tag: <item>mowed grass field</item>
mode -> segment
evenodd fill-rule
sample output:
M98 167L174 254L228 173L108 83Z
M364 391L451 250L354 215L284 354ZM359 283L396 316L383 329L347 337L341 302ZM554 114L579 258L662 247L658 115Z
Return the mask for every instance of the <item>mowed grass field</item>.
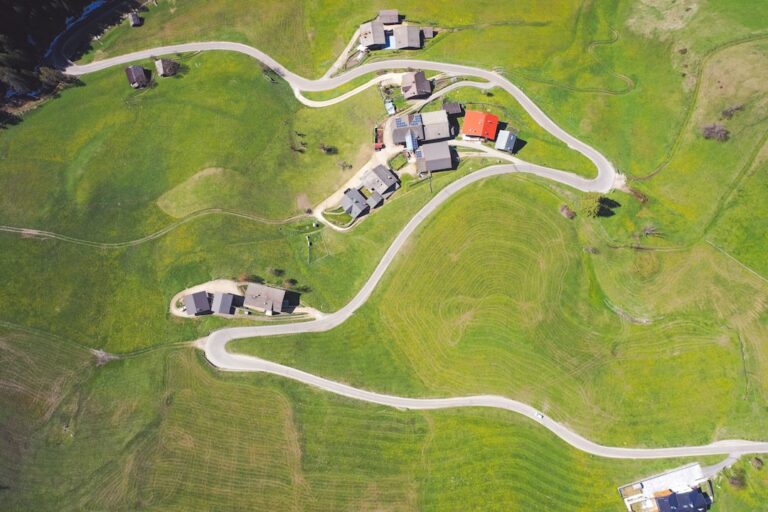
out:
M409 218L432 197L428 183L408 181L389 204L359 224L351 234L314 226L311 220L299 220L285 224L269 224L236 215L213 212L169 225L169 231L119 247L46 238L30 234L0 233L0 250L4 255L4 265L0 266L0 278L4 285L0 320L44 330L75 339L87 345L121 353L166 343L194 339L222 326L241 325L245 322L209 317L192 320L175 318L168 313L169 300L179 291L213 279L234 278L244 273L275 280L269 273L270 268L283 269L285 279L291 278L309 289L302 294L302 302L324 311L335 311L348 301L369 277L380 256ZM457 171L436 175L431 182L435 194L450 182L488 163L468 159ZM307 235L313 244L308 248Z
M131 89L120 66L83 78L84 86L65 90L62 97L29 114L20 125L5 132L0 142L0 188L15 191L0 198L0 215L4 224L43 229L94 241L123 241L144 236L192 213L209 208L234 210L269 219L286 219L313 207L348 179L355 170L341 170L339 161L346 161L356 169L369 158L371 130L378 118L385 114L375 91L366 91L341 105L320 109L302 107L284 82L267 79L256 61L246 56L226 53L211 53L184 57L185 72L178 78L158 79L156 86L138 92ZM336 154L324 154L319 145L336 147ZM139 63L155 71L151 61ZM300 148L303 142L305 152L294 152L291 147Z
M131 91L120 68L92 75L0 135L0 187L0 223L50 230L94 242L139 240L138 245L119 248L0 234L3 325L0 412L0 509L423 509L622 510L614 486L684 461L618 462L585 457L515 415L491 411L402 412L350 402L273 377L216 374L189 348L172 345L234 323L213 318L187 323L166 314L168 299L180 289L206 280L279 267L313 290L303 296L308 304L329 311L340 307L358 289L398 230L430 196L428 184L407 183L391 202L347 234L314 229L308 221L269 225L256 218L284 219L302 211L344 180L337 161L363 158L373 120L384 113L372 90L331 110L304 110L285 87L265 79L258 64L246 57L219 53L183 57L187 73L141 93ZM141 29L119 28L105 36L88 58L100 58L163 43L220 39L250 42L306 76L321 76L358 24L381 7L398 7L413 20L447 29L423 51L396 54L496 68L518 84L561 126L605 153L649 200L642 204L623 192L610 195L621 204L612 218L564 220L556 211L563 202L579 209L575 192L521 177L495 178L465 190L428 222L408 247L369 304L336 331L319 335L241 341L234 347L362 387L416 396L495 392L527 401L594 440L638 446L702 443L724 438L765 438L766 339L765 182L765 5L752 2L540 2L431 4L182 2L160 1ZM748 488L739 491L720 479L717 510L762 510L766 470L746 469ZM99 347L126 356L97 369L84 347ZM724 144L701 139L701 126L723 123L732 135ZM490 162L472 162L434 179L435 191L460 175ZM346 140L330 158L315 149L328 135ZM305 155L289 150L298 130L310 141ZM247 216L191 213L206 208L237 209ZM158 239L139 239L178 222L182 223ZM571 158L552 145L541 158ZM732 119L720 119L723 108L742 104ZM642 236L646 226L656 227L661 236Z
M705 443L724 438L762 438L768 423L765 412L765 353L760 341L767 335L764 319L768 286L706 245L692 252L643 254L601 245L585 252L588 231L612 219L578 222L566 220L557 210L563 200L546 185L513 176L489 179L457 194L429 220L401 255L369 303L343 325L326 333L236 341L231 350L251 353L367 389L412 396L446 396L489 393L500 394L531 403L590 438L617 445L656 446Z
M199 354L189 347L163 348L98 366L87 350L68 341L1 328L0 381L6 391L0 399L0 426L4 435L4 449L0 453L0 504L4 510L186 510L193 508L224 510L498 510L551 508L561 510L619 510L621 505L614 489L618 484L686 461L618 461L595 458L576 451L536 425L513 414L474 409L427 412L406 412L349 401L270 376L219 374L206 367Z

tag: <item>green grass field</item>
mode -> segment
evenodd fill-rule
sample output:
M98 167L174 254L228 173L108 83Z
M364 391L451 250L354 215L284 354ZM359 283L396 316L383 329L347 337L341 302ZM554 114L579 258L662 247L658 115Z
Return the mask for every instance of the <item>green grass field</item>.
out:
M375 91L366 91L342 105L319 109L302 108L285 83L267 80L257 62L243 55L220 53L184 57L186 72L177 79L159 79L156 86L142 91L131 90L120 67L84 77L85 86L66 89L61 98L28 115L20 126L3 134L0 144L3 166L0 188L16 191L12 198L5 194L0 200L0 213L5 224L46 229L89 240L120 241L143 236L193 212L213 207L240 211L265 218L285 219L314 206L349 178L354 170L340 170L339 161L347 161L356 169L369 158L371 129L385 113ZM319 149L320 143L337 148L337 154L327 155ZM305 143L303 154L290 149ZM47 133L42 144L38 133Z
M265 78L258 63L244 56L217 53L183 56L185 72L142 92L130 90L120 67L91 75L0 134L0 191L0 224L48 230L83 240L77 242L1 233L0 343L0 510L286 510L623 510L615 486L684 461L619 462L585 456L516 415L495 411L402 412L346 400L274 377L217 373L184 342L236 321L175 319L167 313L169 297L190 284L278 267L310 289L303 302L328 312L339 308L359 289L396 233L431 196L428 183L408 180L388 204L347 233L314 228L308 218L272 223L303 214L349 177L338 162L360 163L370 157L370 128L385 112L374 89L330 109L304 109L285 85ZM609 218L565 220L557 211L562 203L579 210L579 193L521 175L489 179L461 192L428 221L404 250L369 303L338 329L324 334L240 341L231 347L377 391L414 395L499 393L531 403L590 438L612 444L642 446L702 443L725 438L766 436L768 269L765 258L768 91L768 13L761 3L648 0L587 3L521 1L510 7L491 2L429 3L159 0L139 30L122 26L104 35L84 61L166 43L213 39L253 43L304 76L321 76L361 22L383 7L400 8L410 19L442 29L424 51L397 54L497 69L521 87L561 126L606 154L648 202L617 191L609 196L621 204ZM590 165L539 129L503 92L489 98L466 88L454 96L504 110L529 143L519 157L590 174ZM715 512L765 510L766 474L744 460L733 470L747 481L741 490L719 477ZM456 178L493 162L466 159L458 172L437 174L432 183L435 193ZM700 128L717 121L731 132L727 143L703 140ZM95 346L124 357L97 368L87 350ZM321 142L339 148L336 156L319 152ZM303 139L308 147L304 154L290 150ZM723 119L722 110L741 105L731 118ZM96 243L136 240L118 248ZM346 88L316 96L334 97Z
M4 510L182 510L201 507L220 510L264 509L279 510L496 510L549 508L577 510L617 510L616 485L683 461L612 461L584 455L516 415L484 410L406 412L349 401L266 375L221 375L208 370L198 355L187 348L162 348L97 367L87 350L62 339L52 339L2 328L0 336L3 346L0 380L7 391L0 400L0 417L7 448L0 452L0 504ZM8 440L8 421L19 430Z
M594 257L584 252L578 223L565 219L557 212L561 199L547 187L515 177L490 179L462 192L430 219L402 255L368 305L341 327L327 333L237 341L231 350L249 352L364 388L413 396L441 396L492 392L532 403L591 438L612 444L653 445L708 442L723 437L760 438L768 425L764 412L767 382L760 343L767 332L761 319L737 314L739 310L761 309L768 292L765 284L705 245L690 253L638 254L602 246ZM693 400L695 404L684 416L677 412ZM582 231L592 229L592 222L583 222ZM687 392L695 388L695 399Z

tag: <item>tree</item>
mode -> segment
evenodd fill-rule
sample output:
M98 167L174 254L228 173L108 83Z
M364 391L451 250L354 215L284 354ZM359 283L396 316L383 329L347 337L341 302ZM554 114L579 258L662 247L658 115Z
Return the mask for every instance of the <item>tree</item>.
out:
M297 279L289 278L283 281L283 287L286 288L290 288L288 289L295 287L298 283Z
M257 275L244 272L238 276L238 281L243 282L259 283L263 283L264 279Z
M284 275L285 271L283 269L271 267L268 270L269 274L275 277L280 277Z
M602 206L600 201L601 197L598 193L587 193L581 197L579 206L582 214L588 217L594 218L598 216L600 212Z

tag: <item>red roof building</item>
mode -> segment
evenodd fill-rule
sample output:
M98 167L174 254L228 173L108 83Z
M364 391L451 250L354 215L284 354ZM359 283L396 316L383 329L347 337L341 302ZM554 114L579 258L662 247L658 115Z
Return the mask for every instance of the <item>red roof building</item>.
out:
M480 137L489 140L495 140L498 127L499 119L497 116L483 112L467 110L465 116L461 132L464 135L472 137Z

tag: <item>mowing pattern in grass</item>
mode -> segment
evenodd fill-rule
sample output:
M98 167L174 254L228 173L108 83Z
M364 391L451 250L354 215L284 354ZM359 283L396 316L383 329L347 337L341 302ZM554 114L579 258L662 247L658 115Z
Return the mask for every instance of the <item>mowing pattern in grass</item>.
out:
M764 415L766 380L759 342L767 334L758 316L765 313L768 287L710 249L659 257L660 272L628 276L626 258L632 251L613 253L605 246L594 257L583 251L574 224L558 214L558 196L517 176L487 180L457 195L431 219L403 254L369 304L344 325L331 332L236 342L231 350L244 350L360 387L415 396L497 393L531 403L586 435L609 444L654 445L705 443L716 437L760 437L768 424ZM755 314L739 315L742 308ZM745 370L750 382L745 390Z
M338 309L362 286L385 249L402 226L431 196L428 184L410 182L392 199L390 207L378 211L349 234L315 228L309 219L281 225L270 225L231 215L213 214L196 217L161 236L132 245L111 249L25 235L1 233L0 248L5 257L0 273L5 292L0 300L0 320L51 331L94 347L103 347L112 352L129 352L138 348L170 342L194 339L214 329L239 322L212 317L190 321L170 316L167 312L169 299L178 291L211 279L236 277L243 273L265 276L269 267L282 268L286 276L311 289L301 297L304 303L328 311ZM435 176L432 186L435 192L465 173L464 168L475 163L467 163L458 171ZM307 234L313 243L307 247Z
M27 446L22 456L9 464L9 452L0 451L0 505L5 510L115 510L130 509L173 510L206 509L231 510L359 510L363 509L484 510L535 509L540 506L561 510L615 510L618 503L613 487L624 481L682 461L635 462L597 459L574 450L527 420L497 411L469 410L422 413L399 411L345 400L279 379L263 376L221 375L207 371L191 349L161 349L96 367L85 350L68 349L62 340L36 339L3 329L4 349L15 352L13 363L0 366L0 381L19 384L0 405L0 428L4 433L10 421L28 428L20 440ZM46 397L53 391L57 399L21 417L10 416L24 397ZM37 375L41 369L57 384L55 391L38 386L36 377L18 379L22 374ZM8 467L22 468L13 480L6 480ZM86 364L88 370L74 373L71 367Z
M140 91L131 90L120 67L83 78L86 86L69 89L61 97L26 117L23 123L4 134L0 144L3 165L0 174L0 189L15 191L0 197L0 213L4 224L45 229L92 240L123 240L156 231L171 221L168 215L183 216L194 210L215 207L254 213L263 217L282 219L296 214L322 200L350 177L353 170L340 170L339 161L348 161L354 170L370 157L370 129L384 110L374 91L366 91L341 105L320 109L302 108L284 83L267 80L256 62L246 56L220 53L184 58L186 72L179 78L158 79L156 87ZM334 146L335 154L324 154L319 145ZM209 168L224 168L218 174ZM42 143L38 134L47 134Z

